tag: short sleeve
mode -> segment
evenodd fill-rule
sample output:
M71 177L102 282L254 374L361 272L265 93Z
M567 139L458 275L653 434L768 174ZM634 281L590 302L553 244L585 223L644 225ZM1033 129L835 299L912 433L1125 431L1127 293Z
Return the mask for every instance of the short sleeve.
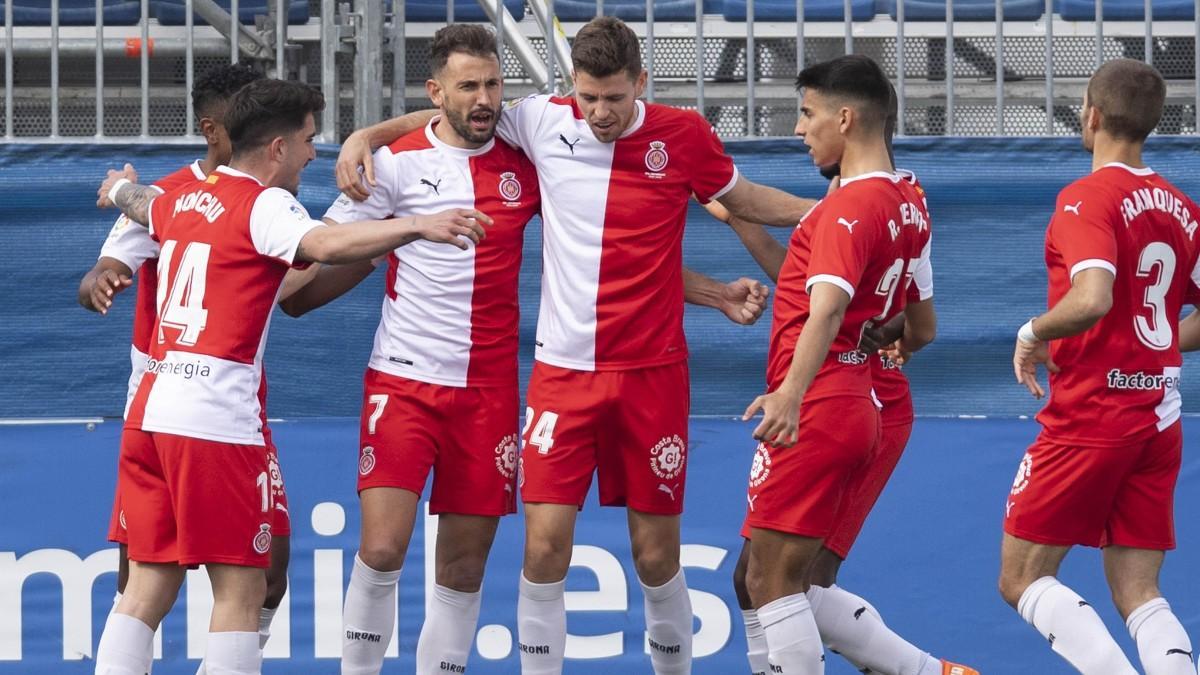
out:
M1113 220L1110 203L1093 188L1077 183L1067 187L1059 194L1054 215L1049 226L1048 237L1051 244L1061 255L1070 279L1085 269L1098 268L1105 269L1115 275L1118 249L1112 224Z
M122 214L114 224L101 248L99 256L115 259L126 265L135 274L147 260L157 258L159 254L159 245L151 236L149 229L136 223Z
M739 173L731 157L725 150L716 130L700 114L690 113L694 119L695 131L690 149L692 154L690 185L691 192L703 203L718 199L734 187L739 177Z
M924 301L933 297L933 273L931 261L931 251L932 237L925 244L913 270L912 282L909 286L907 298L909 302Z
M837 199L829 198L813 228L810 259L805 290L809 292L816 283L831 283L840 288L853 298L869 261L874 232L866 221L867 217L852 199ZM845 196L844 192L840 191L832 197Z
M507 102L503 107L496 130L501 139L529 154L534 145L533 141L549 104L550 96L536 94Z
M292 194L280 188L270 188L259 194L252 208L250 219L250 234L256 251L262 255L279 259L290 265L294 265L296 252L302 237L313 229L324 225L321 221L313 220L305 209Z
M324 217L339 223L347 223L359 221L384 219L392 216L396 209L393 195L397 179L396 157L388 147L382 147L375 152L373 157L376 174L376 186L370 187L368 198L361 203L341 194L325 212Z

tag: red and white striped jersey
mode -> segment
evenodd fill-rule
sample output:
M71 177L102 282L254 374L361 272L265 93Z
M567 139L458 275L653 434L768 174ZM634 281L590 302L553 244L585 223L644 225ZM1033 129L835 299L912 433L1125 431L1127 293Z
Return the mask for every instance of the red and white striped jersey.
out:
M734 186L739 174L712 127L698 113L638 101L635 122L613 143L602 143L594 137L574 99L534 95L507 105L501 117L497 133L525 151L536 166L543 196L544 267L535 359L555 366L585 371L627 369L680 361L688 357L683 329L682 239L689 198L693 193L704 202L720 197Z
M237 444L263 445L263 413L260 398L263 355L271 313L286 271L292 266L301 237L322 223L312 220L301 204L287 190L266 187L253 177L222 165L204 181L181 186L154 199L150 211L150 234L162 246L158 260L157 318L152 333L146 370L128 413L126 427Z
M160 245L150 236L149 230L121 215L114 224L100 252L99 258L108 257L124 263L136 275L137 285L130 355L131 369L127 391L126 414L145 369L148 356L150 338L156 315L157 273L156 268ZM153 186L162 192L166 192L188 183L205 180L205 175L200 166L200 159L156 181Z
M384 303L368 367L375 370L419 381L449 386L511 386L516 382L519 321L518 288L524 230L540 206L537 174L526 156L497 138L476 149L456 148L438 139L434 132L438 117L423 129L408 134L375 152L376 184L366 202L355 202L342 195L324 216L338 222L432 214L454 208L477 209L494 219L481 243L463 250L448 244L417 240L389 253Z
M870 358L873 387L877 399L882 406L883 424L888 425L910 423L913 418L913 407L908 380L895 363L882 355L874 354ZM912 282L908 286L906 298L908 303L927 300L933 297L933 279L931 259L931 230L930 239L926 241L918 261L912 272ZM928 206L924 190L916 176L912 172L899 169L895 172L912 185L928 211ZM894 303L891 312L882 321L887 322L903 311L905 304Z
M824 363L805 395L805 401L838 395L871 396L872 383L868 356L857 350L863 325L869 320L878 321L894 315L892 307L905 304L907 289L931 233L923 197L912 184L895 174L878 172L842 180L842 186L816 205L795 228L778 278L767 367L768 391L774 391L782 384L792 364L796 344L810 313L809 290L817 283L832 283L850 296L849 306Z
M1048 273L1048 306L1053 307L1070 291L1075 274L1096 267L1115 274L1109 312L1086 332L1050 342L1050 355L1061 371L1049 375L1050 399L1037 417L1047 437L1057 442L1093 446L1118 446L1143 440L1179 420L1182 402L1179 388L1182 362L1176 326L1185 302L1195 302L1200 292L1200 248L1196 240L1200 210L1185 194L1149 168L1139 169L1116 163L1104 166L1061 190L1046 236L1045 257Z

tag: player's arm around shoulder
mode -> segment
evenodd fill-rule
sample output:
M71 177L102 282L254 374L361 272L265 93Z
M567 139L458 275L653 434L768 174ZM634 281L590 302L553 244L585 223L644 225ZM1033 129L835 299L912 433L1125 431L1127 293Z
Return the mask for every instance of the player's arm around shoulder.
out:
M773 237L761 224L750 222L732 215L720 202L713 200L703 205L710 215L729 226L760 267L772 282L777 282L780 270L787 254L787 248Z
M335 166L335 176L339 190L356 201L366 201L376 183L374 152L393 140L425 126L439 111L431 109L404 114L355 131L343 142Z

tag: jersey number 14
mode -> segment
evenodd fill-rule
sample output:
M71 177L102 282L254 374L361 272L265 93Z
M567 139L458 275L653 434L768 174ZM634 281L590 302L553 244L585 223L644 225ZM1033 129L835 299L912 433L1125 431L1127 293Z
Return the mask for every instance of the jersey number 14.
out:
M206 277L211 248L211 244L196 242L187 243L174 277L169 276L177 244L176 240L168 240L162 245L157 269L159 281L156 304L159 310L158 335L159 344L165 342L164 328L172 328L181 331L176 343L188 346L195 345L206 325L208 312L202 305L206 289Z

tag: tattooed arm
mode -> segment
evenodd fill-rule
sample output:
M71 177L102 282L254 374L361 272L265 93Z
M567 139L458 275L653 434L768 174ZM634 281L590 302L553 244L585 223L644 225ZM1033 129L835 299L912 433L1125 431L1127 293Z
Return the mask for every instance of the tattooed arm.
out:
M160 190L152 186L137 185L137 173L130 164L126 164L121 171L109 170L106 178L98 190L97 206L102 207L116 206L131 220L144 226L149 220L149 207L154 198L161 194Z

